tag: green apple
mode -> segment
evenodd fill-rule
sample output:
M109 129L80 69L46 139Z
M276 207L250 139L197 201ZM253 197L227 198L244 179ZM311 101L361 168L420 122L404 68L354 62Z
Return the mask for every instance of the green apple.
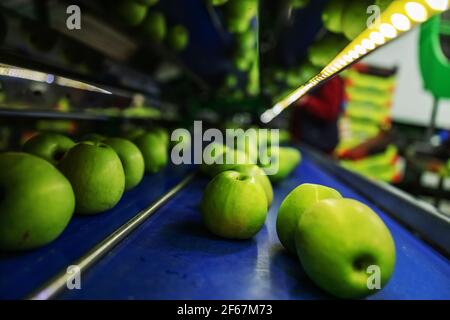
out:
M239 34L236 35L236 39L239 51L244 50L255 50L256 48L257 39L257 35L255 31L250 29L243 33Z
M148 132L141 135L133 141L141 151L144 158L146 172L151 173L155 173L159 171L167 165L168 159L168 145L165 140L161 138L160 134L153 132Z
M228 0L208 0L209 3L214 6L220 6L228 2Z
M249 81L247 84L246 91L249 96L254 97L258 95L259 93L259 83L255 82L253 82Z
M148 6L152 6L158 3L159 0L138 0L136 1L144 5Z
M308 49L308 59L312 65L318 68L323 68L348 44L348 40L343 36L338 34L328 33L319 41L314 42Z
M305 183L300 185L290 192L283 201L279 209L276 224L277 233L281 243L290 253L296 254L295 239L295 233L296 227L300 218L305 211L306 210L319 201L331 198L331 199L342 198L339 192L334 189L322 185Z
M147 132L142 128L133 128L124 134L124 137L129 140L132 141L139 137L140 136Z
M287 76L286 71L281 69L275 69L273 72L273 76L275 80L279 82L283 82Z
M187 46L189 42L189 33L186 27L185 27L181 25L174 25L169 31L168 39L168 43L171 48L176 51L180 51L184 50Z
M236 90L230 94L229 97L233 100L235 100L239 102L239 101L243 100L245 95L243 91L241 90Z
M169 143L170 148L172 148L177 145L181 144L182 148L186 150L190 150L192 146L192 139L191 134L187 131L181 131L181 135L179 137L178 135L178 140L170 140Z
M235 88L237 86L238 82L238 81L237 77L233 74L228 74L225 79L225 84L226 88L231 89Z
M41 133L30 138L23 146L23 150L28 153L33 154L46 160L55 165L59 162L68 150L72 148L76 144L71 139L65 136L59 134L45 133Z
M341 22L343 13L345 9L346 4L346 0L331 0L327 2L327 3L322 13L322 21L326 29L332 32L337 33L342 33L342 24Z
M273 199L273 190L272 185L269 179L263 170L255 164L242 164L233 166L230 170L236 171L241 173L255 178L256 182L262 186L264 191L266 195L267 202L269 208L271 206Z
M149 131L156 133L162 140L167 145L169 145L170 141L169 133L167 129L160 127L156 127Z
M288 3L294 8L298 9L306 7L309 4L310 0L288 0Z
M135 144L128 140L121 138L108 138L103 142L113 148L119 157L121 161L123 168L125 176L125 190L129 190L133 188L139 184L142 179L144 174L145 166L143 155L139 149Z
M235 18L230 17L226 19L226 23L227 29L230 33L237 33L237 34L246 32L249 28L250 24L249 20L242 19L242 20Z
M233 62L237 70L241 71L245 71L249 70L251 66L254 61L254 52L252 51L248 51L243 54L239 54L234 57Z
M130 0L120 0L116 8L116 12L123 21L125 23L130 26L136 26L140 24L144 20L147 13L147 6L139 2Z
M257 96L260 92L259 73L259 69L257 63L253 63L253 65L248 74L248 81L246 89L247 90L247 94L251 96Z
M238 56L233 59L233 63L236 69L239 71L245 72L246 71L250 68L251 62L243 57Z
M346 38L351 41L357 37L361 32L367 28L367 20L368 16L366 11L368 7L374 2L370 0L359 0L357 1L351 1L347 3L344 10L342 14L341 21L342 30Z
M227 28L228 31L232 33L242 33L246 32L250 28L251 20L257 15L258 1L256 0L229 0L225 7L225 11L226 15L225 19Z
M292 69L288 71L286 75L286 84L290 87L298 87L298 85L302 83L301 75L297 70L293 69Z
M235 149L245 153L246 158L244 159L245 163L249 163L252 162L256 164L258 161L258 150L259 152L258 145L258 133L256 133L254 139L250 136L245 136L245 135L235 138L234 145ZM238 156L243 157L244 157L244 155L238 154Z
M299 150L295 148L289 147L278 147L276 150L273 146L272 148L268 150L269 156L271 156L273 163L269 165L267 162L263 162L262 165L264 169L268 174L270 180L274 183L280 182L281 181L291 174L301 161L301 154ZM274 175L269 172L271 166L278 166L278 169Z
M247 239L252 237L263 227L267 214L267 199L264 191L261 185L257 183L254 177L243 174L236 171L226 171L219 174L212 179L207 186L204 193L201 204L202 217L205 225L211 232L219 236L232 239Z
M14 152L8 152L0 155L0 250L12 251L36 248L48 244L59 236L68 224L73 214L75 206L75 196L69 181L50 163L40 158L30 154Z
M205 174L211 177L215 176L214 172L214 168L216 164L215 162L220 156L223 164L223 155L226 151L228 148L227 146L216 142L212 142L204 148L203 153L203 161L200 167L200 171Z
M144 33L152 40L159 43L163 41L166 35L166 23L164 15L161 12L155 11L149 13L143 22L141 26Z
M112 208L118 203L122 196L125 186L125 178L124 171L119 157L113 148L103 143L93 142L88 141L80 143L68 151L65 156L61 161L59 165L60 170L68 179L72 185L75 194L76 202L76 212L80 214L96 214Z
M245 21L248 23L252 18L256 16L258 7L258 0L229 0L226 6L226 17L241 21Z
M384 286L390 278L394 270L395 264L395 244L388 229L380 218L369 207L362 203L351 199L327 199L318 202L305 211L299 220L295 235L297 254L306 273L319 287L339 298L360 298L378 292L371 285L376 285L375 277L379 276L380 288Z
M289 131L284 129L280 129L279 132L279 142L282 143L286 143L290 142L291 138L290 132Z
M90 134L83 135L81 139L81 141L99 142L101 142L105 140L106 138L105 136L100 134L94 133L88 133Z
M208 174L212 177L224 171L229 170L236 165L241 164L250 164L249 158L247 154L243 151L236 149L232 149L227 147L216 159L221 159L209 166L208 170Z
M316 67L310 62L307 60L301 64L299 68L300 78L301 83L305 83L318 73L320 72L320 68Z

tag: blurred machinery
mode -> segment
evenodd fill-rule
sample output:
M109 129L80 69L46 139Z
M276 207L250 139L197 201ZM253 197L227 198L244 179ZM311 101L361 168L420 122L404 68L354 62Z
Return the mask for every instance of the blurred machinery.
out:
M388 138L392 125L392 117L391 112L395 87L395 70L391 70L374 67L363 64L357 64L345 72L344 77L345 81L346 99L344 115L340 120L340 143L335 152L337 156L342 159L341 163L345 167L375 179L393 183L399 182L403 174L401 163L397 148L393 140Z

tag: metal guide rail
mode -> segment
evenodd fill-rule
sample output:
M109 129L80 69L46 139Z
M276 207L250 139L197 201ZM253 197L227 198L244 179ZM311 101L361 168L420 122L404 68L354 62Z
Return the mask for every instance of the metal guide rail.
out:
M46 283L61 273L66 274L68 265L92 263L105 254L143 220L152 214L159 207L188 182L191 177L192 167L181 167L169 166L157 175L145 176L139 186L125 193L118 205L107 212L93 216L83 216L75 215L60 237L47 246L31 251L16 253L0 253L0 299L20 299L26 297L41 286L47 286ZM49 299L54 293L44 297Z

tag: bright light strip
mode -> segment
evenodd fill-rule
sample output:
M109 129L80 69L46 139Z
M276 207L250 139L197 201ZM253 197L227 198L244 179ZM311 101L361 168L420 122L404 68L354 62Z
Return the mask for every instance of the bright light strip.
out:
M4 76L9 77L22 79L40 82L47 82L48 76L48 74L46 73L30 70L20 68L7 65L0 65L0 76Z
M85 90L89 91L100 92L106 94L112 94L111 92L97 87L92 85L62 77L57 77L56 80L56 84L77 89Z
M283 109L281 105L278 104L276 105L272 108L273 113L278 115Z
M111 94L111 92L105 90L82 82L65 78L42 72L12 66L3 64L0 64L0 76L3 76L28 80L39 82L43 82L49 84L55 83L62 86L71 87L76 89L80 89L90 91L100 92L102 93Z
M291 94L281 101L276 104L271 108L265 111L260 117L261 122L266 123L271 121L283 111L283 110L296 101L308 91L313 87L320 82L316 76L312 79L305 85L300 87Z
M343 58L346 63L351 63L353 59L347 54L346 54L342 56L344 57Z
M354 48L355 50L358 54L359 55L363 55L365 54L367 50L362 47L364 46L360 45L356 45Z
M349 56L354 60L358 58L358 53L357 55L356 51L352 50L350 51L349 52Z
M372 51L395 38L400 34L412 28L415 24L425 21L433 15L449 8L449 0L405 0L399 1L395 0L381 15L381 23L376 31L367 29L364 31L345 48L318 74L307 82L307 84L300 87L275 105L274 107L265 111L261 116L261 121L265 123L270 122L279 113L301 97L311 89L322 81L332 76L362 56Z
M379 32L375 31L371 33L369 37L375 45L381 45L385 43L385 39L383 35Z
M361 44L365 50L373 50L375 48L375 44L371 40L367 39L363 39L361 43Z
M399 13L396 13L391 16L391 21L394 27L398 30L402 31L406 31L410 29L411 27L411 23L409 19L404 15Z
M448 7L448 0L426 0L426 3L434 10L439 11L443 11L447 9Z
M270 122L276 116L272 114L272 109L268 109L270 110L266 110L260 117L261 122L266 123Z
M426 20L428 16L426 8L421 4L416 2L409 2L405 4L405 10L410 19L416 22L422 22Z
M383 36L384 36L387 38L395 38L397 35L397 30L390 24L386 23L382 23L379 28L379 30Z

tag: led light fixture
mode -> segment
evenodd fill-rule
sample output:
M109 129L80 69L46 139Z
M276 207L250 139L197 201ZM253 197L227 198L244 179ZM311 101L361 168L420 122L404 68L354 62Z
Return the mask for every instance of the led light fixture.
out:
M328 65L323 68L321 72L280 101L272 108L265 111L260 118L262 122L268 123L286 108L305 94L311 89L342 70L354 61L396 38L416 25L429 19L434 15L442 12L448 9L450 0L395 0L381 14L379 23L370 27L365 30L342 50Z

